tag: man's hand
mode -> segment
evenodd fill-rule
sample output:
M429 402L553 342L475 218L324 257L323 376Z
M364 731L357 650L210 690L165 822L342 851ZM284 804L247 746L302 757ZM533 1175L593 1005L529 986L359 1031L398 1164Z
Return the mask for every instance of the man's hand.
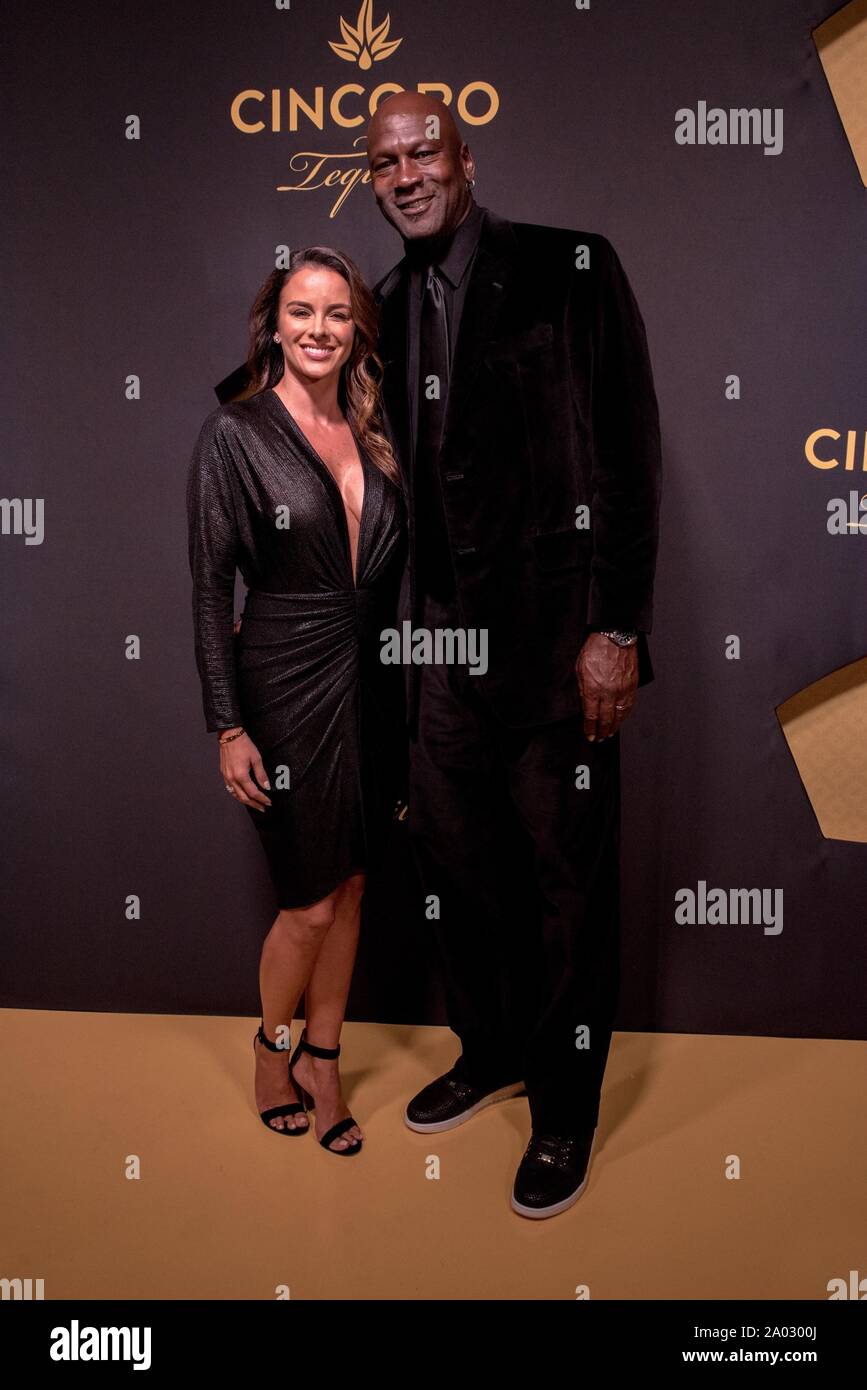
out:
M591 741L608 737L616 733L632 706L638 686L638 666L637 645L622 647L600 633L590 633L580 651L576 663L576 674L583 706L585 736Z

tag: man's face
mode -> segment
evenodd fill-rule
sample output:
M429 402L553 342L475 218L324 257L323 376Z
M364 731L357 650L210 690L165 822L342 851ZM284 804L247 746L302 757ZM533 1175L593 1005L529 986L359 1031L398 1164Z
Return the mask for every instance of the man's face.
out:
M449 234L460 222L470 203L466 180L472 177L473 161L467 149L462 157L459 143L442 121L439 137L432 138L427 134L431 117L422 111L388 114L384 111L378 115L368 153L373 191L383 214L404 239L434 238Z

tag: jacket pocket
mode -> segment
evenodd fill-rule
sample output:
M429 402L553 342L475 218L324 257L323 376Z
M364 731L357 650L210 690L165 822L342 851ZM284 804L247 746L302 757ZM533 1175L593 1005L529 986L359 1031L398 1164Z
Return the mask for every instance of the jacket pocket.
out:
M483 355L483 359L488 365L507 366L528 354L550 348L553 343L553 328L551 324L542 322L530 329L501 337L489 343Z

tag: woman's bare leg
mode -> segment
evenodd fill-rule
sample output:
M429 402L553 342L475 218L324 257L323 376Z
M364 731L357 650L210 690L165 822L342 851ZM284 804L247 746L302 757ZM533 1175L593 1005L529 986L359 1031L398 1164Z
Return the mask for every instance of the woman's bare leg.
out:
M335 920L340 888L319 902L307 908L280 910L263 945L260 962L260 990L264 1031L269 1041L276 1042L278 1026L291 1024L296 1008L314 969L317 958ZM299 1096L288 1079L288 1051L272 1052L256 1042L255 1092L257 1108L261 1111L298 1100ZM291 1128L307 1129L309 1125L306 1114L275 1117L269 1123L274 1129Z
M358 874L345 881L337 891L334 918L321 945L306 990L306 1036L310 1044L331 1049L338 1045L357 951L361 903L365 882L364 875ZM328 1060L317 1058L305 1051L295 1064L295 1074L300 1082L316 1099L316 1131L318 1138L350 1112L341 1094L338 1059ZM357 1124L329 1144L333 1150L345 1149L364 1136Z

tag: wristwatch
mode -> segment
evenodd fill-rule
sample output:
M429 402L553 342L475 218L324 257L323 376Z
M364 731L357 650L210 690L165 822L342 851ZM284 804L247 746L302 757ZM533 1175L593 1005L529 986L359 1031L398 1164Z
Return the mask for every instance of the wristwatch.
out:
M612 630L610 631L601 631L601 635L605 636L621 647L628 647L636 644L638 639L638 635L636 631L628 631Z

